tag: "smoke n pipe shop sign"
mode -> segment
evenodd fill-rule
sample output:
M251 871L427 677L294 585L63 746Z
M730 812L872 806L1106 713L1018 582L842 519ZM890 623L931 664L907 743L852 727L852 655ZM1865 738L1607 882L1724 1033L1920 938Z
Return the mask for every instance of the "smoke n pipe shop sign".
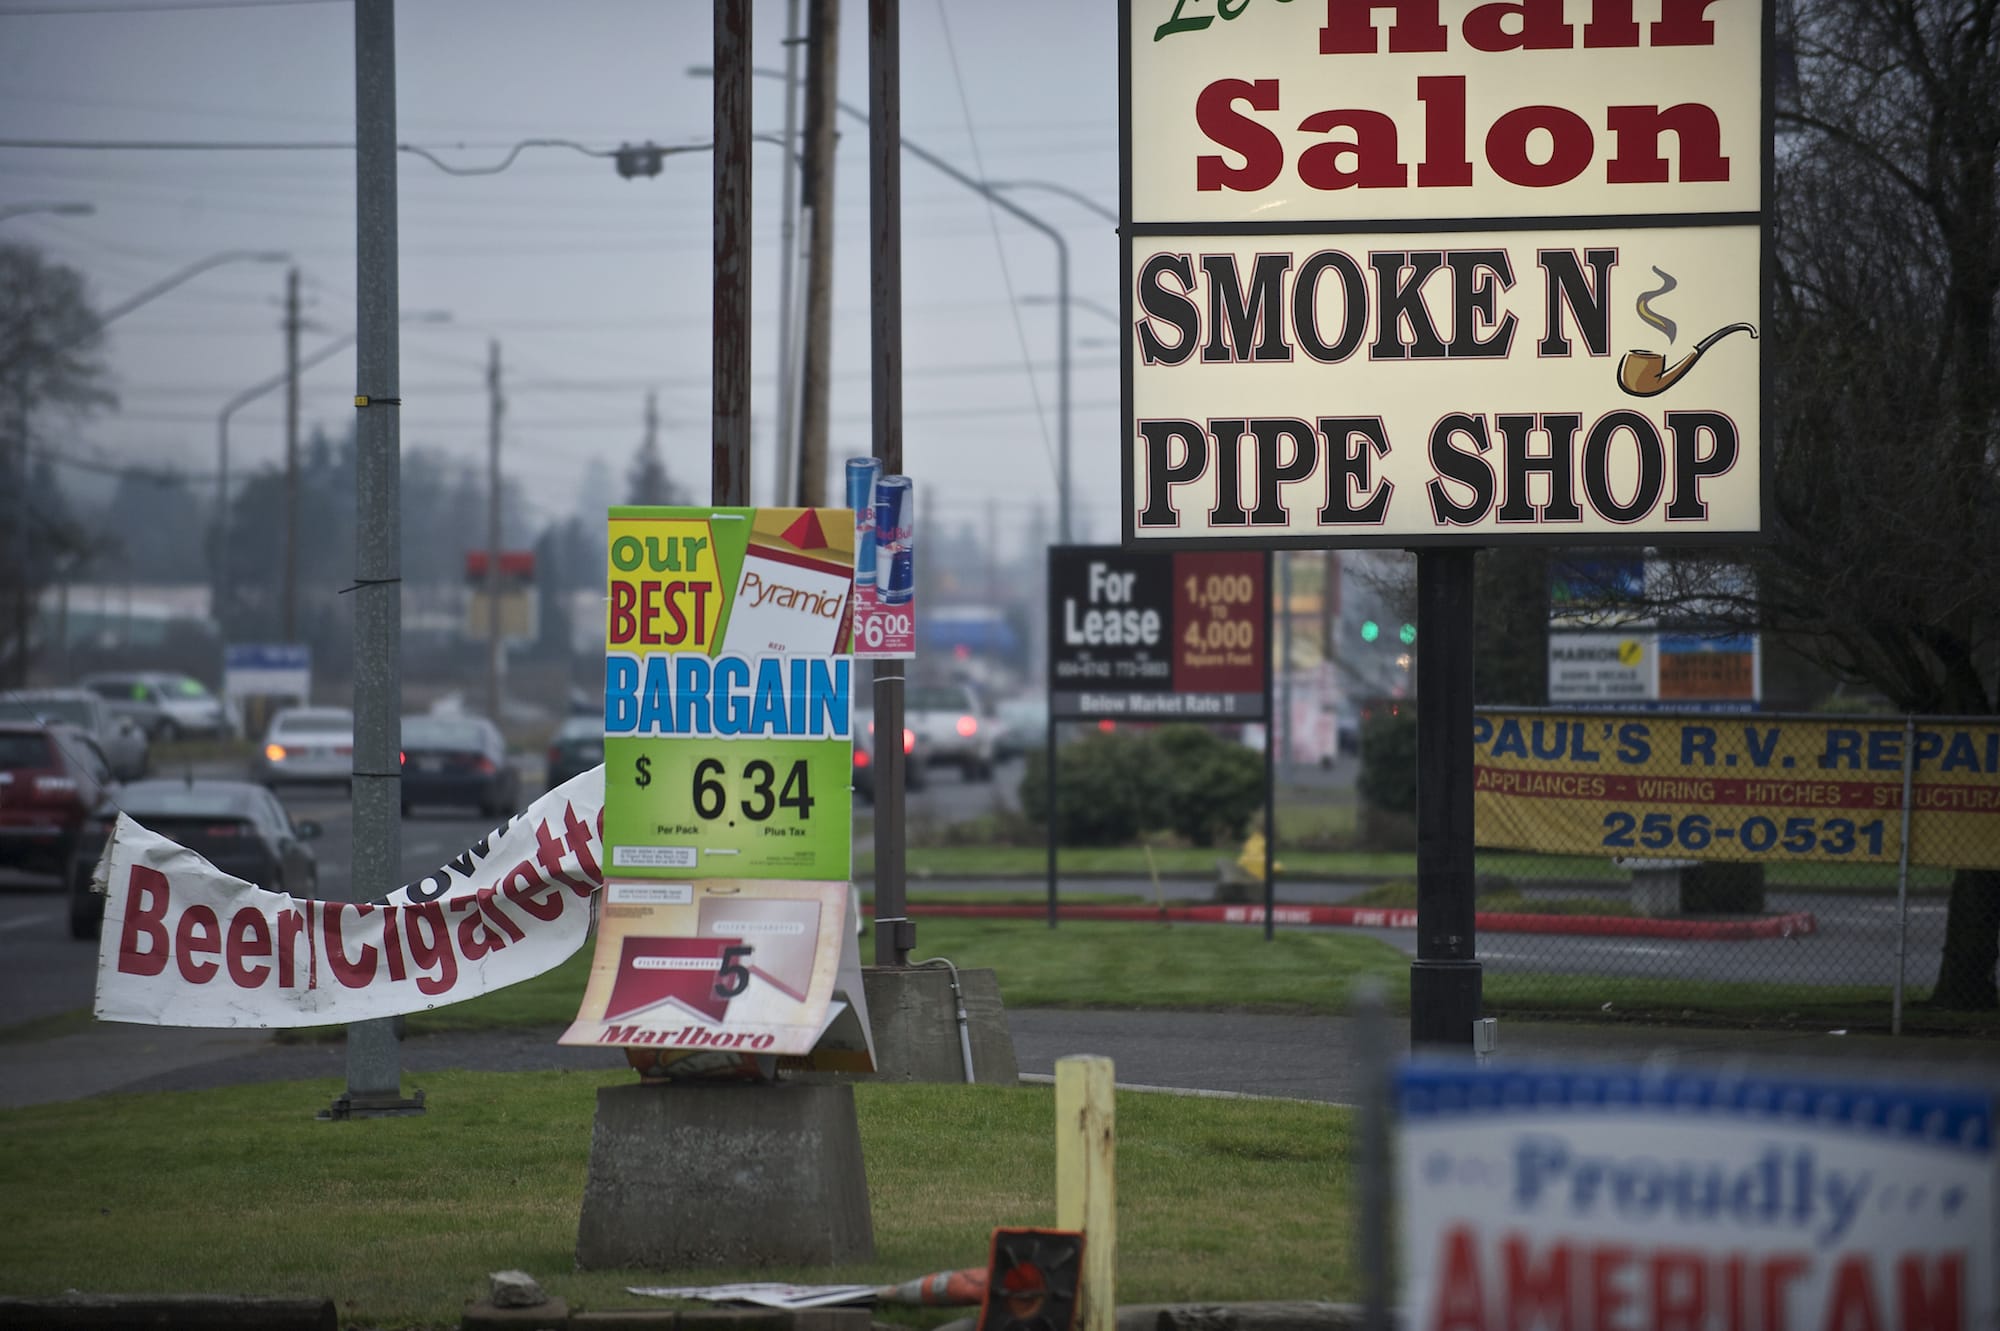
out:
M1766 523L1763 332L1767 324L1770 12L1754 0L1122 0L1121 21L1125 540L1178 544L1713 543L1756 538Z

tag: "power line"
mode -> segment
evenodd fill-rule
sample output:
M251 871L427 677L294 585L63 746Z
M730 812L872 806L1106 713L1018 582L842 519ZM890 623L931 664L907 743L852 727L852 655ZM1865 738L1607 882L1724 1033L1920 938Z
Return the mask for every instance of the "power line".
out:
M186 152L289 151L354 151L353 141L327 140L184 140L0 138L0 148L30 150ZM464 142L433 147L410 143L398 143L397 151L421 157L446 173L463 176L489 175L505 171L528 148L564 148L591 157L614 158L620 149L597 149L570 139L534 138L514 143L497 163L471 167L453 165L437 155L439 151L471 151ZM665 146L652 145L650 150L664 157L711 150L712 145L707 142Z
M120 14L141 14L267 8L287 8L336 3L345 4L352 0L170 0L157 4L133 3L102 3L0 7L0 18L23 17L57 17Z

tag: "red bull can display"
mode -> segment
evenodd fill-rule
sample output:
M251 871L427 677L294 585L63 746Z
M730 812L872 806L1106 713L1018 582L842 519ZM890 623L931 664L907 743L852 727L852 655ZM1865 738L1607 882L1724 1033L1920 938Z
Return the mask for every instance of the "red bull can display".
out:
M849 458L846 463L847 505L855 513L855 581L857 589L872 589L876 584L875 489L883 468L879 459L869 458Z
M884 475L876 483L875 523L876 579L877 599L886 606L908 605L915 594L913 498L912 483L908 476Z

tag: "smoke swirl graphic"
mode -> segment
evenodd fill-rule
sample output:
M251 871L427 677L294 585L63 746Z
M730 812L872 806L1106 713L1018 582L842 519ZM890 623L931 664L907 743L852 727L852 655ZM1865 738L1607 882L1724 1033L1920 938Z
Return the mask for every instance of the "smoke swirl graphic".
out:
M1665 295L1675 290L1678 284L1674 276L1653 265L1652 270L1662 281L1662 285L1641 295L1636 302L1637 312L1644 322L1662 331L1670 344L1676 339L1677 327L1675 321L1656 312L1651 306L1651 302L1657 297Z

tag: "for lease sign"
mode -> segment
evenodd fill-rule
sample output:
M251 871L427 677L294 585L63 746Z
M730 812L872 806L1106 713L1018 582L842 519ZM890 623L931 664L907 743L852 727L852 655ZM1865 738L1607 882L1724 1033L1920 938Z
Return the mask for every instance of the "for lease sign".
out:
M1996 1310L1994 1105L1991 1090L1941 1085L1525 1065L1499 1069L1412 1066L1399 1076L1406 1325L1440 1331L1516 1328L1759 1328L1763 1331L1830 1331L1860 1327L1964 1331L1992 1325Z
M1122 15L1126 537L1132 539L1365 545L1518 540L1675 542L1754 536L1764 512L1761 440L1767 17L1760 0L1247 0L1125 0Z

